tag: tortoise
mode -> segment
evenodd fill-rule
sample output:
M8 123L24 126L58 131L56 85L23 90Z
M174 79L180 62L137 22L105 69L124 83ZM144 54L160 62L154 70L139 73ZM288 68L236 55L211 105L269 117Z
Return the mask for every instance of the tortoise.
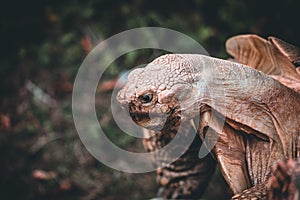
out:
M196 199L202 195L217 163L226 181L234 194L233 199L267 199L267 182L272 175L273 167L278 161L290 158L295 158L299 155L298 139L300 132L300 76L298 68L299 62L299 52L297 48L276 38L272 37L267 41L255 35L241 35L229 39L226 44L227 50L235 58L231 61L224 60L203 55L191 54L168 54L158 57L145 67L133 70L129 75L127 84L119 91L117 98L123 108L127 109L133 121L144 128L144 134L149 136L143 140L144 146L147 151L154 151L162 148L174 138L179 128L183 127L183 139L195 131L199 134L188 148L182 147L185 151L179 159L171 163L168 154L156 155L153 159L155 163L159 163L157 170L157 180L161 188L158 195L166 199ZM210 142L215 142L211 154L199 159L198 153L203 144L210 148Z

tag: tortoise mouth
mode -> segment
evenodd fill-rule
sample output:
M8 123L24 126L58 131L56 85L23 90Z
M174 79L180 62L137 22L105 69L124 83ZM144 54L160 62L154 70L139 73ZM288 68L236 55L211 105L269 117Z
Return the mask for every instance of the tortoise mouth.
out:
M151 120L148 113L132 112L129 113L133 121L139 124L147 123L147 122Z
M145 128L153 130L160 130L164 128L166 126L169 119L172 118L173 114L175 113L175 109L170 109L168 112L164 113L152 113L148 112L132 111L129 112L130 116L135 123Z
M149 113L141 113L133 112L135 113L130 113L130 115L133 121L140 126L141 126L148 129L153 130L160 130L164 127L165 123L164 117L158 114L154 114L150 117Z

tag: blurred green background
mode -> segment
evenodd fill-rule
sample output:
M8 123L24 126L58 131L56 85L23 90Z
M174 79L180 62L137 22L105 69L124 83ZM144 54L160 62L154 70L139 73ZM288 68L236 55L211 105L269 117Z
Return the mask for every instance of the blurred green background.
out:
M169 1L163 0L144 1L134 0L92 0L88 1L70 0L31 0L25 1L11 0L2 4L0 14L1 51L0 60L0 199L82 199L86 200L99 199L148 199L155 196L156 189L154 173L138 174L131 174L115 171L103 165L90 156L81 143L74 128L71 110L71 97L74 78L81 63L90 50L99 42L117 33L133 28L148 26L164 27L179 31L195 39L213 56L227 58L224 46L226 39L234 35L245 33L255 33L264 37L272 35L299 46L300 42L299 31L299 12L300 2L295 0L275 1L247 0L248 1L233 0L218 1L214 0ZM140 63L150 61L149 52L136 52L124 56L117 61L118 67L111 66L107 72L107 82L98 88L100 94L96 96L97 111L103 116L99 120L111 139L119 146L130 149L141 149L141 141L120 133L114 123L109 109L103 105L109 105L111 88L115 77L122 71ZM204 198L209 199L227 199L229 191L217 172Z

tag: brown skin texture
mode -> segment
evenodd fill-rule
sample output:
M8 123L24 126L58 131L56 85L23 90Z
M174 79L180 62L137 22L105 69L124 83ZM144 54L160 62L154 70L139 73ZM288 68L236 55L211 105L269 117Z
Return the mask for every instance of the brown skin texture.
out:
M145 128L157 131L168 125L165 121L173 116L179 116L182 123L196 118L200 113L198 132L201 138L215 133L220 135L213 150L223 174L226 180L235 194L239 193L246 189L257 191L261 198L266 198L266 189L256 190L260 185L264 185L272 173L272 166L280 160L292 157L297 150L293 145L300 132L300 95L293 90L281 84L269 76L247 66L206 56L187 54L169 54L158 58L143 69L133 70L128 78L128 82L118 95L118 99L124 108L129 110L132 118L136 123ZM209 112L215 113L205 121L204 117ZM220 129L221 119L225 119L225 125ZM212 127L212 131L208 132L206 127ZM238 156L235 152L242 152ZM242 180L241 184L238 180Z
M247 34L249 35L239 35L228 39L226 43L226 50L233 56L235 61L241 63L245 64L253 68L261 71L272 76L272 77L288 87L298 92L300 91L300 49L293 45L283 41L275 37L270 37L266 40L256 35ZM269 179L267 184L268 188L268 199L299 199L299 187L300 183L299 179L300 167L299 151L292 151L292 158L298 158L295 160L290 159L287 161L282 161L277 164L271 178ZM293 141L293 146L297 149L299 149L299 138ZM298 184L298 188L294 186Z
M160 188L158 196L168 199L198 199L204 192L207 186L207 183L214 171L216 163L210 155L207 156L201 160L198 156L199 149L202 144L202 142L199 137L195 137L193 143L189 146L187 150L183 150L184 154L174 162L170 162L168 152L165 154L161 154L153 158L153 162L157 167L157 182ZM157 150L162 148L170 142L176 135L179 126L183 126L184 133L181 139L185 139L185 135L191 134L189 130L194 128L190 121L179 124L180 123L178 119L170 118L167 122L168 126L166 126L155 134L154 132L144 129L145 136L154 135L151 137L145 138L143 142L145 149L149 152ZM176 149L185 147L179 146L175 146Z

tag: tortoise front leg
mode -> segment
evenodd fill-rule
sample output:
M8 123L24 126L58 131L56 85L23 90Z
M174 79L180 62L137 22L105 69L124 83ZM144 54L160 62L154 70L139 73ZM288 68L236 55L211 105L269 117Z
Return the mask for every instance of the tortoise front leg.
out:
M158 195L167 199L197 199L201 197L204 192L213 173L215 169L215 162L210 155L202 159L199 159L198 154L199 150L198 146L200 142L199 138L195 138L194 142L186 152L177 160L165 167L157 169L157 181L161 188Z
M168 154L160 155L154 158L153 157L154 164L159 162L164 164L164 167L157 167L157 182L160 187L158 192L158 196L164 199L197 199L201 197L205 190L211 177L214 172L216 164L215 160L209 155L202 159L198 158L199 150L202 144L199 136L196 136L193 142L180 158L171 163L168 163L169 156ZM151 131L145 129L144 133L153 135L152 137L144 139L144 146L147 151L153 151L162 148L172 140L177 133L178 127L174 125L155 134ZM184 126L183 130L187 133L184 134L190 134L191 130L194 128L190 122L184 122L179 125ZM183 147L174 147L178 149Z

